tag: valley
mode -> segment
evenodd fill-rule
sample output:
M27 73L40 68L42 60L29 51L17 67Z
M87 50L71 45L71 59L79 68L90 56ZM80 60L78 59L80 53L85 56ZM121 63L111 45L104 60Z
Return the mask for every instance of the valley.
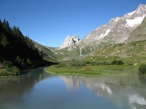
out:
M77 36L67 36L64 42L57 48L50 47L46 47L30 39L22 34L18 27L10 27L8 22L5 20L2 22L1 20L1 30L2 28L1 37L1 51L3 51L0 58L1 60L1 75L10 75L3 73L7 71L4 68L8 67L9 68L16 66L16 74L20 73L19 69L25 69L32 68L38 66L58 64L50 68L50 73L53 69L53 72L61 70L64 72L71 72L71 68L74 72L74 63L76 67L81 67L78 69L80 73L86 70L91 73L93 66L97 66L97 70L99 65L104 65L110 67L113 61L118 60L122 61L125 66L131 65L137 68L141 64L145 64L146 62L146 16L146 5L140 4L135 11L126 14L122 17L116 17L110 20L107 24L99 26L98 28L92 31L82 39ZM22 49L16 45L22 45L19 43L23 43ZM14 54L14 56L10 56L7 54ZM13 40L19 40L17 43ZM4 64L4 60L6 61L6 65ZM64 68L64 71L61 69L59 68ZM13 37L12 40L9 36ZM32 49L32 54L30 50L30 49ZM47 70L49 73L49 68ZM22 50L25 49L25 52ZM117 67L119 66L114 66Z
M86 36L81 40L79 40L78 36L67 36L67 37L62 45L58 48L54 50L53 51L55 55L59 61L60 64L53 67L47 68L46 71L55 72L65 73L74 72L83 72L80 74L84 74L86 72L94 72L94 67L98 69L99 68L100 69L99 66L103 66L107 67L107 68L102 67L104 68L100 71L99 69L100 75L106 68L108 73L108 67L109 67L110 68L112 64L113 61L118 60L122 61L124 65L120 65L126 68L127 67L134 66L130 68L132 69L137 69L137 73L138 71L138 66L146 63L146 16L145 12L146 10L146 5L139 5L137 9L134 11L130 13L126 14L122 17L117 17L110 20L108 24L103 25L94 30ZM74 68L73 64L74 65L75 63L76 67ZM115 68L120 66L116 65ZM95 72L98 72L96 69Z
M146 109L146 93L145 95L146 87L146 4L134 4L139 7L132 9L133 1L131 7L128 3L132 1L126 1L126 5L123 1L106 1L88 0L84 1L80 0L74 1L76 0L62 0L61 2L53 0L47 0L42 2L41 0L35 1L20 1L15 4L13 1L6 2L6 0L0 3L0 10L5 9L2 16L9 16L9 19L0 19L0 109L99 109ZM60 46L56 46L64 38L64 42ZM83 32L87 32L88 28L90 30L86 35L82 36ZM91 32L90 28L91 24L95 27ZM109 21L103 24L102 20L108 20ZM69 34L79 33L79 35L66 35ZM126 8L132 10L131 12L127 12ZM15 21L20 27L15 26ZM116 7L112 11L111 7ZM94 17L98 20L94 22ZM114 16L117 14L123 16ZM54 47L47 45L56 45ZM124 14L119 11L126 12ZM99 25L96 28L96 23ZM25 35L26 33L31 36Z

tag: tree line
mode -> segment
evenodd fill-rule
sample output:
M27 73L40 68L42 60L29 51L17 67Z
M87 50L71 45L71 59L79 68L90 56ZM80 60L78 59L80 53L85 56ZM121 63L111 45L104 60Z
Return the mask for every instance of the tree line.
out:
M8 22L4 19L2 22L0 19L0 65L1 65L0 69L4 68L2 67L9 69L7 68L11 68L13 66L21 70L21 69L25 69L35 67L46 64L52 64L48 62L47 62L42 59L42 53L35 47L33 42L28 36L24 36L18 27L15 26L11 27L10 26Z

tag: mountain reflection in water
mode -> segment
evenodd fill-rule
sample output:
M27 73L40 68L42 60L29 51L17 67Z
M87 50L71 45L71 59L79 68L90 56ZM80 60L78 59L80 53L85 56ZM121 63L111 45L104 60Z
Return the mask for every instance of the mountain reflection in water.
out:
M145 95L146 87L146 82L142 81L142 84L139 80L137 75L136 74L131 77L130 76L132 75L123 75L115 76L108 78L110 77L92 77L74 76L59 76L60 79L63 80L68 90L76 89L80 88L81 83L82 84L84 85L98 96L105 97L103 98L111 100L120 106L121 105L129 105L129 109L145 109L146 107L146 93Z
M30 71L26 74L18 77L9 77L4 79L0 78L0 109L34 109L32 108L39 109L97 109L95 108L104 109L146 109L146 82L144 77L140 77L139 78L137 74L125 74L110 76L111 77L105 76L96 76L98 77L89 76L55 75L51 75L44 72L43 73L43 69L39 68L40 69L35 69Z

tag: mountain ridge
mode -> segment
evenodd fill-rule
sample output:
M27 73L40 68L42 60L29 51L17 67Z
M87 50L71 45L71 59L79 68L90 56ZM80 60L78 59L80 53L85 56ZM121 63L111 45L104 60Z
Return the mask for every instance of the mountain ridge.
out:
M76 44L78 44L80 40L78 36L74 35L75 36L70 36L68 35L65 39L63 43L59 46L59 49L62 49L67 47L76 48Z
M67 46L62 49L55 50L56 54L59 55L65 55L69 56L70 55L66 52L73 53L71 52L76 52L76 55L74 56L82 56L87 55L99 49L112 44L119 44L128 43L128 39L129 40L132 40L130 39L132 32L136 29L142 24L144 19L145 19L146 13L146 4L140 4L134 11L127 13L121 17L117 17L113 18L106 24L102 25L97 28L93 30L88 34L81 40L77 43L73 43L75 44L73 45L77 47L75 48L68 46ZM129 41L130 42L132 41Z
M136 27L140 25L146 15L146 5L140 4L137 8L136 10L126 14L122 17L119 17L113 18L106 24L100 26L91 32L83 38L81 42L86 43L90 43L98 41L97 42L97 43L102 41L103 42L119 43L123 43L129 36L129 35Z
M81 46L85 44L91 44L93 42L99 43L102 42L119 43L123 43L128 39L129 35L135 28L141 24L143 20L146 15L146 5L144 4L140 4L135 10L126 14L122 17L117 17L113 18L106 24L102 25L97 28L93 30L88 34L81 40L75 45ZM61 49L71 46L68 44L69 45L65 44L67 45L62 47L62 44L60 47ZM65 40L63 44L65 43L69 43L66 39L68 38L67 36Z

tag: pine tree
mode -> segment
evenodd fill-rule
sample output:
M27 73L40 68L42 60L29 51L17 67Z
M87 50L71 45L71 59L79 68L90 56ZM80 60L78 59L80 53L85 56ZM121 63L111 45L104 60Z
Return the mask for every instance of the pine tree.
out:
M10 31L10 27L8 21L7 22L4 18L3 23L3 28L8 31L9 29Z
M3 33L0 41L0 43L5 49L8 45L8 41L5 35Z
M28 57L27 62L27 64L30 65L32 63L30 59Z
M18 55L16 58L17 63L20 64L21 63L21 59Z

